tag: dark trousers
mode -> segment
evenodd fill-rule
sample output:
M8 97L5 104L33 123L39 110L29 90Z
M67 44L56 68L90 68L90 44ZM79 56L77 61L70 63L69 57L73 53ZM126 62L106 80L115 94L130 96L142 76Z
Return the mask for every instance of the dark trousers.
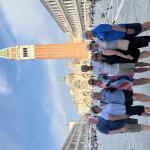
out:
M126 114L131 116L134 115L139 115L139 116L144 112L145 112L144 106L140 105L136 105L138 106L130 106L126 107Z
M129 45L128 49L135 49L144 47L148 46L148 45L150 41L150 36L140 36L138 37L133 37L129 39Z

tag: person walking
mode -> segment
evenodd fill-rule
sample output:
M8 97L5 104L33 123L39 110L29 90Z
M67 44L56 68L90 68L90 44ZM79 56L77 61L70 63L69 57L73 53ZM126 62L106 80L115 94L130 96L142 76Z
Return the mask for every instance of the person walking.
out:
M88 39L92 39L97 38L104 41L111 41L119 39L128 39L128 38L136 36L142 32L146 31L150 29L150 20L149 22L145 22L141 24L141 23L122 24L113 25L107 24L101 24L97 26L93 29L91 31L87 31L83 33L82 37Z
M131 90L132 88L132 86L136 86L141 85L148 84L150 83L150 79L148 78L142 78L136 79L132 77L134 76L119 76L113 77L100 75L99 74L98 79L90 78L88 81L89 85L94 86L96 86L102 88L111 88L118 89Z
M101 74L105 75L114 76L131 75L134 75L134 73L139 73L143 72L150 71L150 68L142 68L139 66L138 65L140 64L130 63L114 64L111 65L105 62L99 61L92 61L91 65L82 65L81 67L81 71L83 72L92 71L93 73L93 74L97 75Z
M93 100L99 100L100 102L100 104L106 104L111 103L120 104L128 106L132 105L134 101L146 102L150 102L150 97L144 94L140 93L133 93L133 91L122 90L110 89L104 89L99 92L92 92L91 95L90 95Z
M100 116L96 117L98 118L91 118L87 121L91 124L95 124L98 131L104 134L108 135L112 135L122 133L132 133L146 131L150 131L150 127L149 125L139 124L137 119L132 118L119 120L113 121L107 120Z
M150 64L145 62L138 62L138 60L142 60L141 59L150 57L150 51L144 51L140 53L140 50L131 51L127 52L128 51L111 50L107 50L105 51L104 51L96 53L92 53L91 56L91 60L94 61L100 61L105 62L109 64L122 63L135 63L140 67L150 66Z

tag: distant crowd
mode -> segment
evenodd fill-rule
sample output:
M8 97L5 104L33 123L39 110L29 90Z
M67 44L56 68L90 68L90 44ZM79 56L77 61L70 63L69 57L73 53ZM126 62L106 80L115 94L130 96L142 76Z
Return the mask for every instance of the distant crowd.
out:
M88 139L90 143L91 147L89 148L92 150L97 150L99 146L99 144L97 140L98 138L95 126L92 124L89 125L89 130ZM91 116L91 118L95 118L95 116Z
M93 27L94 21L95 12L95 8L97 3L95 3L99 1L100 3L100 1L103 2L104 0L103 1L101 0L89 0L87 1L91 1L91 3L89 9L90 10L89 15L90 22L89 26L92 27ZM105 9L100 13L101 19L103 19L107 17L109 13L109 11L113 9L113 8L114 7L110 6ZM112 22L115 23L115 20Z

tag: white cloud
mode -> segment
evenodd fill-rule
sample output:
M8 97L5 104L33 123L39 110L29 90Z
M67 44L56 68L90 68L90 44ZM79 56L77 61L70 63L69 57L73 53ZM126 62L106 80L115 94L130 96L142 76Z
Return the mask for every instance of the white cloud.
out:
M8 81L5 73L0 70L0 95L5 95L6 96L10 94L13 90L11 85L10 85Z
M46 96L50 98L48 99L44 102L44 108L50 116L51 124L50 133L52 133L56 140L57 139L61 145L64 141L64 137L66 136L67 126L66 127L67 119L67 111L65 107L65 101L62 96L62 91L60 89L60 80L56 77L56 73L55 66L56 68L55 61L47 61L45 64L46 70L48 70L49 77L48 82L50 86L50 89L48 86L48 91L52 91ZM51 112L53 111L49 109L53 107L54 108L54 112ZM56 134L56 132L58 133L60 134Z
M13 34L16 39L21 43L22 42L27 42L31 43L36 41L37 42L43 43L59 41L64 41L64 35L63 33L52 19L46 9L40 1L34 0L13 0L15 1L10 0L0 1L0 8L3 12L5 14L5 18L10 26ZM55 31L54 29L55 27Z

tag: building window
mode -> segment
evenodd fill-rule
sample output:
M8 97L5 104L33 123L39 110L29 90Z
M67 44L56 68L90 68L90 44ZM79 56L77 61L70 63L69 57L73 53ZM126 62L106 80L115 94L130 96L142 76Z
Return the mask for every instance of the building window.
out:
M27 48L23 48L23 57L28 57L28 49Z

